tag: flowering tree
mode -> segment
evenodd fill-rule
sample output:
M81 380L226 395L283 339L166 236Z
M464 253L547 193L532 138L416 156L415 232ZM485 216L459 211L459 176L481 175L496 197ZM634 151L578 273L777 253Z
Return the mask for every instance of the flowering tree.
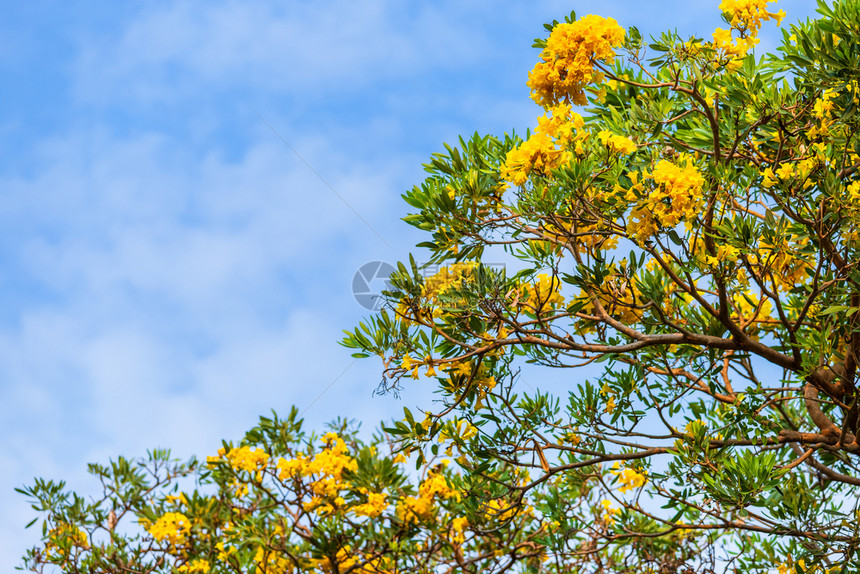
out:
M426 181L404 195L413 212L405 220L430 234L425 247L439 272L429 277L413 262L398 266L385 309L347 335L344 343L360 356L380 356L384 362L383 391L425 376L436 380L442 400L417 419L408 411L365 446L343 427L321 438L302 434L298 420L265 420L236 447L230 445L204 465L172 463L160 452L143 462L92 468L105 484L105 499L88 504L43 481L26 491L46 513L44 545L30 552L28 566L61 565L65 570L112 571L108 565L127 564L128 571L521 572L846 572L858 569L860 415L857 362L860 357L860 159L857 133L860 128L860 2L851 0L819 5L820 18L785 29L779 52L758 60L751 52L763 23L784 18L763 0L723 0L719 6L728 27L703 40L666 33L646 44L635 27L625 32L613 19L591 16L551 23L527 85L544 113L527 137L475 137L431 158ZM568 387L521 393L518 376L525 362L565 370ZM485 253L516 256L524 270L511 274L481 264ZM139 529L118 529L124 516L137 521ZM417 474L405 471L404 461L416 462Z
M305 433L294 409L287 419L265 418L237 446L229 443L203 463L174 461L163 451L155 451L139 462L120 458L109 466L91 465L90 470L102 483L103 496L90 502L65 490L63 484L40 480L22 492L33 500L35 509L49 513L43 524L44 544L29 551L25 562L32 571L97 572L247 572L270 573L299 572L437 572L439 568L493 571L519 563L536 565L545 554L533 511L512 510L501 487L451 471L443 461L409 475L404 454L392 454L383 434L366 444L343 422L332 425L332 431L320 436ZM479 493L484 506L463 497L465 492Z

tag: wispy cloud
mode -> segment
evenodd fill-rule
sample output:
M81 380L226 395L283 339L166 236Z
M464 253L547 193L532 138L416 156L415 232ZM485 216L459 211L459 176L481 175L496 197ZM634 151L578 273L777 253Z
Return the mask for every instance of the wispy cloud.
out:
M186 455L217 446L220 437L235 436L270 408L309 403L350 358L335 342L351 320L338 320L359 310L347 291L351 274L377 240L309 171L267 133L238 160L178 153L182 145L161 134L119 139L103 133L55 137L41 146L42 168L36 177L0 177L4 269L17 277L0 288L17 306L5 308L0 328L0 403L19 406L4 419L3 450L19 453L24 461L0 486L7 490L58 466L39 464L22 453L36 448L62 468L81 467L91 455L141 454L147 446L173 446ZM384 166L359 166L341 161L330 180L374 218L395 186ZM300 140L314 159L340 157L322 142ZM340 402L337 409L317 410L328 418L348 408ZM9 529L21 529L22 515L18 519Z
M310 93L343 96L364 89L385 78L419 75L436 66L470 66L476 64L484 49L475 50L475 44L483 41L485 50L490 48L482 34L470 34L450 6L423 6L378 0L358 3L338 0L321 7L318 3L303 1L284 3L261 2L182 2L155 5L141 12L128 27L92 43L81 55L78 72L78 93L84 99L98 101L104 97L176 103L177 98L201 96L204 90L240 90L248 88L304 96Z

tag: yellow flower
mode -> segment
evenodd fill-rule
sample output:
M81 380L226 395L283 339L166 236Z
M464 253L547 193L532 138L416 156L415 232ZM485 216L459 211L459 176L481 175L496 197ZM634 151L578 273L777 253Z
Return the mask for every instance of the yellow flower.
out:
M451 528L452 532L451 541L455 544L462 545L465 541L465 530L468 526L468 520L464 517L456 517L451 522Z
M488 516L500 521L505 521L515 516L519 511L520 507L515 504L503 499L492 499L487 503L485 508Z
M434 499L441 498L460 500L460 493L450 487L443 474L435 473L422 482L419 488L418 496L406 496L399 502L396 512L399 519L410 524L430 519L434 513Z
M637 147L633 141L626 137L614 134L606 130L599 132L598 139L612 151L621 155L629 155L636 151Z
M828 89L822 93L822 95L816 101L813 107L813 114L819 119L823 120L829 117L834 107L834 103L831 101L834 95L833 89Z
M785 11L781 9L772 17L776 20L777 25L780 26L782 21L785 17L786 16L786 12Z
M715 47L721 48L727 45L732 44L732 35L731 30L726 30L721 28L717 28L712 35L714 40Z
M450 289L455 289L460 286L471 277L477 265L475 262L461 262L442 267L438 272L431 276L424 279L422 290L424 296L434 300L443 295ZM413 362L410 357L409 366L404 368L411 368Z
M354 506L351 510L358 516L365 516L373 518L377 517L388 507L387 496L385 493L366 492L368 501L366 503Z
M795 168L793 164L788 163L784 163L777 169L776 174L779 178L784 180L790 178L794 174Z
M730 261L732 262L737 261L740 252L739 249L729 245L718 245L716 249L717 253L717 258L722 261Z
M725 14L730 21L732 26L741 30L747 30L750 34L755 35L761 26L761 22L774 19L779 24L786 14L782 11L773 14L767 10L767 4L774 2L776 0L723 0L719 6L720 10Z
M46 556L51 557L55 551L59 550L58 554L64 558L68 558L69 554L76 551L75 549L83 549L85 550L90 548L87 535L82 529L65 522L60 522L57 526L49 531L48 536L48 540L45 545Z
M602 512L605 522L610 525L614 524L615 520L615 515L620 514L620 509L613 507L611 501L607 499L603 499L601 502Z
M611 414L615 409L616 408L615 397L614 395L611 395L605 406L605 412Z
M620 484L619 491L622 493L635 488L641 488L647 481L647 474L645 471L639 472L632 468L626 467L620 470L614 470L611 473L617 476ZM619 464L617 461L614 466L615 469L619 469Z
M849 200L853 202L860 202L860 181L853 181L847 188L849 196Z
M666 160L660 160L650 174L642 174L647 179L652 180L654 185L646 198L631 211L631 220L628 225L628 233L640 243L655 233L659 227L672 228L682 221L693 219L698 212L701 204L704 179L698 168L693 164L691 159L687 159L686 165L682 166Z
M572 111L568 104L559 104L550 109L552 117L543 116L538 119L538 126L533 134L519 146L508 153L501 171L501 178L518 186L523 186L532 172L548 178L553 170L557 169L569 161L571 157L567 147L574 137L575 130L581 129L584 124L582 117Z
M575 446L579 445L581 441L581 437L577 434L573 432L569 432L564 435L564 441L569 443Z
M558 292L562 284L558 278L544 274L539 274L535 283L527 283L522 286L522 294L523 298L534 311L560 306L565 304L565 298Z
M161 542L165 541L172 546L177 546L185 543L190 533L191 528L191 524L189 520L185 515L175 512L169 512L157 519L154 523L145 525L145 529L150 533L156 542Z
M340 496L340 492L348 486L342 481L342 474L347 471L353 471L357 469L357 462L349 456L347 447L343 440L333 431L321 437L326 447L314 457L305 457L301 453L294 459L279 459L276 466L279 471L278 476L280 480L285 481L289 479L298 480L305 478L311 478L310 489L314 496L310 502L305 505L308 510L318 509L325 514L332 512L345 504L345 500Z
M195 559L181 566L177 570L178 572L197 573L208 573L210 570L210 565L208 561L204 559Z
M273 551L263 546L257 548L253 559L256 565L255 571L260 574L282 574L293 571L292 564L290 558L279 552Z
M300 454L296 459L290 459L280 458L275 466L279 471L278 477L282 480L296 476L300 476L303 472L306 462L303 456Z
M584 88L590 84L602 82L603 74L594 70L594 62L601 60L612 64L615 56L614 47L622 45L625 33L615 20L594 15L588 15L572 23L561 23L554 27L547 41L546 47L541 54L541 60L529 74L528 86L532 89L532 98L541 106L547 107L563 102L581 105L586 103Z
M252 449L246 445L242 447L236 448L229 451L226 456L232 468L237 471L245 471L254 472L266 467L270 456L261 449Z

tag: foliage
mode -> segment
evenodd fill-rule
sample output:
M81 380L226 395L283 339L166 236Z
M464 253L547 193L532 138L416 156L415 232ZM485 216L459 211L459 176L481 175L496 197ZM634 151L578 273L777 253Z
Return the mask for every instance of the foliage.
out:
M89 502L65 492L63 484L40 481L21 492L33 498L35 508L50 514L43 524L44 545L29 552L26 563L35 572L58 566L65 572L373 572L394 571L433 572L440 564L488 571L524 560L535 562L545 551L535 540L543 535L533 508L509 507L496 484L453 472L444 460L409 474L403 454L380 454L389 447L380 433L367 445L358 439L354 428L342 421L332 425L332 431L320 436L304 433L295 408L285 420L263 417L238 445L228 443L205 463L174 461L163 451L151 452L145 460L131 461L120 458L108 467L91 465L90 472L102 482L103 497ZM482 507L460 493L477 492L489 502Z
M322 439L302 434L294 413L287 421L265 419L238 447L229 446L206 466L174 463L158 452L145 461L92 468L105 484L105 498L90 504L66 494L58 484L40 482L26 491L47 514L44 545L30 552L27 564L37 571L50 562L68 571L111 571L109 564L128 564L132 571L506 572L847 572L859 569L860 414L857 365L860 354L860 147L857 139L860 92L860 1L819 3L820 18L784 29L779 53L757 58L751 52L763 23L783 19L762 0L725 0L719 5L727 25L705 40L666 33L646 44L638 30L595 15L548 24L539 62L528 78L534 100L545 109L534 132L500 138L477 135L431 158L427 179L403 196L413 210L405 220L427 233L428 265L400 264L383 310L349 333L343 342L359 356L380 356L384 363L383 391L426 376L437 380L441 402L420 421L408 412L365 445L344 427ZM517 384L525 364L566 369L569 387L522 393ZM515 273L481 263L502 250L522 263ZM144 528L121 533L112 525L108 508ZM176 494L183 476L194 477L195 489ZM403 457L416 462L417 476L403 468ZM455 461L439 467L440 455Z

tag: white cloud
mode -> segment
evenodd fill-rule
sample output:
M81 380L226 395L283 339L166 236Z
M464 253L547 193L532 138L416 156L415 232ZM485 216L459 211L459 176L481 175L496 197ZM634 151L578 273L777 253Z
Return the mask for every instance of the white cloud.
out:
M94 135L77 133L54 138L42 146L40 168L35 175L0 177L0 224L6 245L7 268L35 294L19 294L20 305L0 327L0 403L14 406L5 421L0 449L16 458L0 487L22 485L36 475L77 476L86 462L120 454L137 455L152 447L173 447L184 456L216 450L221 438L236 438L272 407L307 403L349 363L348 353L337 345L341 329L351 325L339 319L356 306L348 298L350 268L333 273L327 261L339 266L373 249L379 242L326 186L267 132L237 160L225 160L213 152L196 159L168 135L110 136L106 131ZM358 166L348 163L329 142L317 139L296 142L318 166L323 158L335 158L327 177L371 221L396 197L392 174L379 165ZM20 529L25 512L17 502L15 511L0 528L5 534ZM350 410L341 393L326 397L341 414Z
M228 294L246 296L262 281L271 281L279 268L291 263L290 274L302 271L299 262L315 260L345 232L362 240L375 237L319 179L268 134L261 134L262 141L247 151L239 162L226 162L212 155L199 159L187 155L178 159L170 156L183 143L146 136L131 140L102 138L95 146L87 137L71 136L65 143L53 142L48 147L66 150L52 151L38 177L4 181L4 203L0 219L14 229L23 221L28 225L15 231L27 271L59 292L86 288L100 292L120 287L170 297L175 302L192 307L224 300ZM392 204L397 186L380 167L317 163L339 172L327 176L341 193L367 219L374 219L381 207ZM318 156L337 157L335 150L309 154L315 162ZM102 150L98 156L78 151L92 146Z
M241 90L247 88L307 96L308 92L331 95L352 93L381 79L418 75L437 65L466 65L477 62L485 38L463 27L451 6L420 6L380 0L359 3L339 0L324 4L306 1L275 3L259 1L183 2L156 5L145 10L120 32L92 39L78 62L78 94L86 100L100 102L107 98L131 99L138 102L171 101L183 96L201 96L211 89Z

